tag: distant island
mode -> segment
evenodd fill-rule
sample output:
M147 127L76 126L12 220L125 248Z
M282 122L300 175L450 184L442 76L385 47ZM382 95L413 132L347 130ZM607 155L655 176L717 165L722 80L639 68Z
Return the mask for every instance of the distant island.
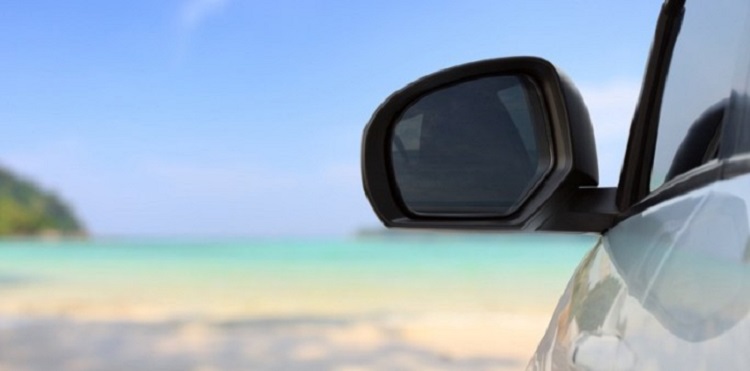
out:
M0 167L0 236L10 236L31 237L35 236L48 237L62 237L71 236L80 237L86 235L85 229L75 216L71 209L53 193L41 189L31 181L21 178L4 168Z

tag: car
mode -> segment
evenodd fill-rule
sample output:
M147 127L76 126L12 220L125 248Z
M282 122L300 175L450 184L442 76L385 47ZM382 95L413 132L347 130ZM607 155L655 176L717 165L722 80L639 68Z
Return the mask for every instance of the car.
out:
M665 0L659 15L617 187L598 187L598 168L593 129L585 103L574 84L553 63L537 57L513 57L480 61L452 67L421 78L392 94L374 113L364 131L362 147L362 173L365 193L379 219L388 227L471 230L584 232L601 234L598 244L582 259L560 299L547 330L527 368L533 370L750 370L750 247L748 216L750 193L750 1L729 0Z

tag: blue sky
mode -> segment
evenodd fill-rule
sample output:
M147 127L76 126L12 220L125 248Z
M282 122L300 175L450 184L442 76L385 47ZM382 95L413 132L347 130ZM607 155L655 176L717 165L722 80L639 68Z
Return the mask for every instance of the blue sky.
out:
M375 108L388 94L422 75L460 63L503 56L530 55L545 57L567 72L583 92L594 120L603 185L615 185L628 127L660 5L658 1L602 2L590 0L556 1L345 1L135 0L117 2L5 0L0 5L0 163L54 191L71 203L92 233L99 235L204 235L301 236L343 235L379 225L363 194L359 176L359 147L362 128Z

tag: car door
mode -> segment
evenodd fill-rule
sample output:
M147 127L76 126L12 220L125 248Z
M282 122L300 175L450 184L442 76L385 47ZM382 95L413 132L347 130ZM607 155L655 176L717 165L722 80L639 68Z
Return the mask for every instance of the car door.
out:
M750 370L750 289L750 234L748 208L750 201L750 99L747 94L750 78L750 2L737 0L668 0L664 4L633 125L616 201L625 213L581 263L560 301L546 333L528 368L537 370Z

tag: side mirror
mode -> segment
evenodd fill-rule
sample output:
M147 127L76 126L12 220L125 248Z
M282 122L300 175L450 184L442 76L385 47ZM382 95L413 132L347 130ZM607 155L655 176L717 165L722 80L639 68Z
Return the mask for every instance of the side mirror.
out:
M481 61L458 66L423 77L393 94L376 110L364 131L362 161L363 178L365 191L376 213L387 227L401 227L471 229L535 229L581 231L600 231L612 224L614 212L614 191L597 189L598 173L593 132L587 110L577 89L548 62L539 58L520 57Z

